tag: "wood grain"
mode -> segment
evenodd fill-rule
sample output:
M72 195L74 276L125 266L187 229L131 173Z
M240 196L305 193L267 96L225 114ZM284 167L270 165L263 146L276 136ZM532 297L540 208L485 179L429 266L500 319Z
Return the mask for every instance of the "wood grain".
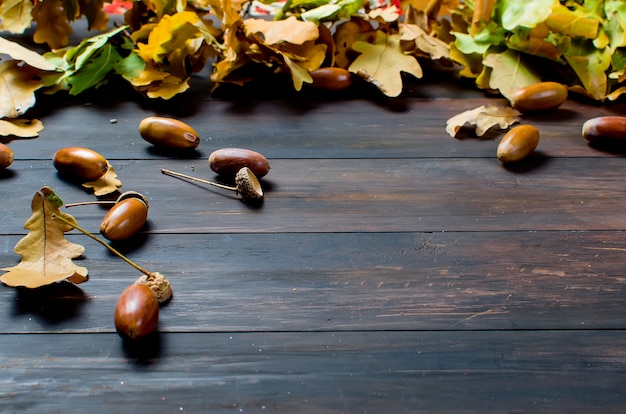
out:
M439 232L435 233L324 233L149 235L140 244L120 247L135 262L152 271L158 271L169 277L174 289L174 300L162 309L160 329L165 332L272 331L302 331L536 329L624 329L625 323L621 310L626 307L625 284L621 265L626 257L626 243L621 232ZM86 254L77 263L88 268L91 279L82 285L63 284L32 292L0 286L0 333L57 332L113 332L112 316L117 298L123 289L141 275L85 236L70 236L70 240L86 247ZM0 263L15 265L20 257L5 250L0 257ZM4 237L5 243L11 245L18 240L16 236Z
M0 412L16 413L205 412L303 413L402 412L485 413L518 412L622 412L625 402L625 284L624 147L591 147L581 136L582 122L594 116L625 113L624 101L604 106L572 99L553 113L523 117L522 122L539 126L542 136L538 150L527 162L504 168L494 156L502 131L492 131L480 138L466 132L454 139L444 132L447 119L469 108L507 102L439 80L409 86L406 96L390 101L365 92L328 98L310 93L270 97L257 90L242 90L232 99L208 96L207 90L197 89L169 102L151 101L117 88L78 97L42 97L31 115L43 119L46 128L37 139L5 140L15 152L16 162L0 175L0 266L7 268L20 262L12 247L27 233L24 228L33 194L47 184L67 203L96 199L91 193L56 173L50 159L57 149L75 144L92 148L111 160L126 190L140 191L150 199L149 223L137 237L114 246L143 267L166 274L174 287L174 299L162 309L158 333L141 343L125 344L113 329L113 310L120 292L140 274L84 235L73 230L66 238L87 248L77 262L89 269L90 280L80 286L63 283L31 291L0 286ZM273 168L262 182L266 195L263 205L249 206L233 193L164 176L159 169L167 168L208 179L216 179L206 160L214 149L231 146L255 149L269 158ZM190 124L203 135L199 150L189 153L170 153L154 149L139 137L137 125L147 115L174 116ZM87 229L96 233L107 209L94 206L67 209Z
M623 410L624 354L626 343L620 331L563 331L387 332L268 333L162 334L141 348L123 347L115 334L0 336L2 376L0 380L0 410L4 412L37 413L102 413L145 410L162 413L187 412L229 413L234 412L344 413L349 412L451 412L478 413L529 412L537 413L595 411L602 406L602 412L619 413Z

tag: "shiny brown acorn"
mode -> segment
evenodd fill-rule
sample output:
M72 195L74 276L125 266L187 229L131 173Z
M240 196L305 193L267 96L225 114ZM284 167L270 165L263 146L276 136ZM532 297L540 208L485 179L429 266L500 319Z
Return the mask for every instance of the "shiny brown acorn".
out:
M618 116L603 116L587 120L583 125L582 130L582 134L585 139L590 142L626 142L626 117Z
M311 71L310 73L312 80L312 86L315 88L334 91L345 90L349 88L352 84L352 75L348 70L337 67L324 67Z
M568 90L565 85L555 82L539 82L520 89L514 92L511 97L511 104L513 108L523 113L527 113L553 110L559 107L567 100L568 94Z
M268 160L260 153L248 149L236 148L223 148L215 151L210 155L208 161L211 169L219 175L228 175L233 176L244 167L249 168L258 179L264 176L270 171L270 165Z
M146 141L156 146L161 147L179 150L189 150L198 147L200 140L199 134L189 125L179 120L171 118L152 116L143 119L139 125L139 131L142 138Z
M118 241L125 240L136 234L145 224L147 220L149 204L146 198L142 195L138 193L129 191L122 194L117 200L115 204L107 213L103 219L100 226L100 233L106 238L111 241Z
M74 146L63 148L54 153L52 160L54 166L61 174L67 174L80 179L84 182L94 181L103 176L108 170L108 163L105 157L95 151L87 148Z
M139 283L133 283L122 292L118 300L114 313L114 321L115 327L120 336L130 339L137 339L145 336L153 332L156 328L158 324L159 314L159 304L157 299L151 288L145 284Z
M4 144L0 143L0 169L4 169L8 167L13 163L14 159L14 154L11 148Z
M540 136L537 128L531 125L520 125L509 130L501 140L497 148L497 158L503 163L511 163L520 161L533 153L537 146L538 145Z

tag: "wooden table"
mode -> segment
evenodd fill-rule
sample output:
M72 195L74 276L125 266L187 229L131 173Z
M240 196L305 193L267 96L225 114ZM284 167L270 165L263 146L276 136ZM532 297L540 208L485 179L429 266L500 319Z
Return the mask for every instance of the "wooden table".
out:
M412 86L406 98L386 100L365 94L329 95L306 92L300 95L270 97L246 91L232 99L209 95L198 79L194 91L166 103L146 100L115 88L77 98L43 97L31 114L43 120L46 128L38 139L10 141L17 161L1 175L0 265L7 268L20 262L12 247L24 236L32 197L43 185L51 186L66 203L95 199L91 193L57 175L50 159L63 146L81 145L102 153L116 169L125 189L143 192L150 200L150 218L145 231L131 241L114 245L140 265L168 276L174 288L174 299L162 309L157 334L141 343L124 343L114 330L112 314L120 292L141 275L96 243L74 230L66 238L87 248L77 263L89 268L90 281L80 285L63 283L31 292L0 286L0 411L10 413L228 413L577 412L623 412L626 401L626 277L623 266L626 261L626 165L621 148L591 148L581 136L582 122L596 115L625 113L624 103L602 106L571 100L554 113L523 118L541 129L542 139L536 155L519 165L505 169L494 156L501 132L456 140L445 133L445 122L450 116L486 103L506 103L455 83L438 83L427 78ZM161 175L162 167L205 178L214 178L206 159L214 149L233 146L258 150L271 160L271 173L261 181L267 193L263 205L251 207L229 192ZM185 157L157 151L138 136L139 120L154 114L178 117L198 130L203 138L197 152ZM86 229L96 233L106 209L92 205L68 210Z

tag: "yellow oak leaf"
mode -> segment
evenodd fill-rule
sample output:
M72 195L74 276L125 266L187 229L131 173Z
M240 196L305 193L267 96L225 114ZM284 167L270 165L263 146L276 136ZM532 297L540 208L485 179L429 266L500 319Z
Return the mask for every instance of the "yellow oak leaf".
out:
M521 113L510 107L490 105L482 105L474 109L463 112L449 119L446 125L446 131L450 136L455 137L460 129L467 124L476 126L476 135L481 136L490 129L497 126L501 129L505 129L515 123L520 121L521 117Z
M400 95L403 86L402 81L401 72L408 73L418 78L422 78L422 69L415 57L407 55L403 52L400 46L400 37L397 33L387 36L383 31L378 31L374 45L363 41L358 41L353 44L353 49L357 52L361 53L349 67L348 70L360 76L380 89L386 96L393 97Z
M12 136L25 138L32 137L37 137L44 127L41 121L36 119L32 120L24 119L0 119L0 136Z
M270 45L274 45L285 42L299 45L309 41L316 40L319 36L319 31L316 24L312 22L302 21L298 20L295 16L291 16L285 20L275 21L271 21L263 19L246 19L243 25L246 36L251 36L258 33L262 34L265 44Z
M368 21L362 20L349 20L338 24L333 35L335 46L335 61L338 67L347 69L352 61L354 53L352 47L355 42L367 35L371 35L375 32L372 26Z
M19 61L9 60L0 64L0 118L15 118L22 115L35 104L36 99L35 95L35 91L42 87L44 84L40 77L40 73L28 66L21 66Z
M63 7L63 0L48 0L44 1L38 1L33 9L32 13L33 21L37 23L35 32L32 39L37 43L47 43L50 48L57 49L66 46L69 42L69 35L74 32L67 20L67 14Z
M89 189L93 189L94 195L99 197L111 194L115 192L122 187L122 182L116 177L118 177L113 167L108 163L108 168L106 173L102 176L96 180L91 182L86 182L82 184L83 187Z
M31 13L33 8L33 4L31 1L19 0L4 0L0 2L0 31L7 31L13 33L22 33L30 27L32 19ZM0 51L4 49L0 47Z
M427 55L434 60L445 58L450 58L450 48L449 44L429 34L421 27L415 24L402 24L399 26L400 32L400 39L403 41L415 42L415 47L420 51Z
M30 232L14 246L15 253L22 256L20 263L16 266L0 269L8 271L0 277L0 281L9 286L18 287L35 288L48 285L65 280L78 284L87 281L88 268L77 266L72 260L82 255L84 247L65 240L64 233L70 231L73 227L59 220L55 220L54 216L60 216L72 223L77 223L74 217L59 210L63 203L50 187L43 187L35 195L32 201L32 215L25 223L24 228Z

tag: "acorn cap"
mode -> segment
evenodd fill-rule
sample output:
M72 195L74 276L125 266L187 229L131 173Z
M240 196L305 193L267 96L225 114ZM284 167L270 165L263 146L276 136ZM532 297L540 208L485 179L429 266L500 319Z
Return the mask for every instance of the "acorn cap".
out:
M127 191L123 193L116 199L116 203L118 203L125 199L132 198L136 198L140 199L149 209L149 203L147 197L146 198L143 194L133 191Z
M236 173L235 180L237 191L245 201L255 201L263 199L264 194L261 186L255 174L247 167L243 167Z
M168 280L165 276L158 272L154 272L150 274L150 277L144 275L137 279L135 283L143 284L148 286L153 292L160 305L171 299L173 292L170 284Z

